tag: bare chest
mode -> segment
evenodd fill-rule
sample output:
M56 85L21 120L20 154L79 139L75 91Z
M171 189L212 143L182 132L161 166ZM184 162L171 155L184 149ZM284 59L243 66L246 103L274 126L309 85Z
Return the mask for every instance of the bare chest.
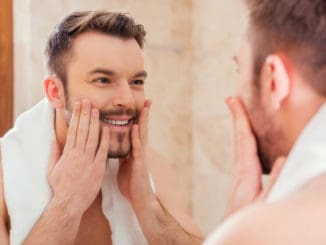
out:
M111 236L111 232L110 225L104 215L101 207L100 200L95 200L92 206L84 213L79 229L78 233L75 240L75 245L89 245L93 244L100 245L112 245Z

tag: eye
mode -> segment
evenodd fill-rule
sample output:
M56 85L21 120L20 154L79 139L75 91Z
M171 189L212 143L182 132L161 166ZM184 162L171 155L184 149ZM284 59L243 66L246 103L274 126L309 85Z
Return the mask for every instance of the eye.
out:
M137 79L139 80L134 80L130 83L133 85L144 85L144 80Z
M112 82L107 78L103 77L99 78L93 80L94 83L103 84L108 84Z

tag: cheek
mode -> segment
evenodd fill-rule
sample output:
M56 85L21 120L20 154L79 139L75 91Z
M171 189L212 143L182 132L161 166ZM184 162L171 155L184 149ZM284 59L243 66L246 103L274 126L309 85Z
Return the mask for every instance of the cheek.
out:
M241 95L241 93L243 93L246 88L247 84L248 84L248 80L249 80L247 75L243 68L237 68L239 69L236 75L236 89L237 95Z
M105 105L105 103L100 100L99 96L92 96L89 94L85 95L81 94L69 94L69 99L68 103L71 107L75 102L82 102L83 99L86 99L90 101L92 106L99 109Z
M236 91L236 96L240 97L246 106L248 106L250 103L252 96L252 92L251 81L245 78L239 78L238 81Z
M79 100L80 102L84 99L86 99L90 101L93 107L100 109L106 105L108 96L107 95L104 91L98 90L91 87L87 87L80 85L74 89L70 88L68 95L68 103L71 105Z
M83 99L90 99L89 93L86 92L88 91L83 84L74 84L74 82L72 81L68 83L67 87L66 100L68 99L68 103L71 104L72 104L75 102L80 101Z
M133 96L134 96L136 110L140 110L139 111L144 107L145 97L144 92L135 92Z

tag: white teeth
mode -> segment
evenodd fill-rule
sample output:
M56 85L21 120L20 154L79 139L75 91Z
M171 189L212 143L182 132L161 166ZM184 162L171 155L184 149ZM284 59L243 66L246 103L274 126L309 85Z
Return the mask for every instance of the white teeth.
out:
M128 125L128 122L130 121L126 120L113 120L103 119L104 122L112 125L120 126L124 126Z

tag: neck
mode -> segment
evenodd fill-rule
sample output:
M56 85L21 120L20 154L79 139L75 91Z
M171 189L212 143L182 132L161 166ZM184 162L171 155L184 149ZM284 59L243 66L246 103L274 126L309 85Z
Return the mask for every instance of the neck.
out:
M302 100L302 99L292 106L288 111L284 113L284 124L287 125L286 127L288 142L287 148L287 152L291 152L290 151L300 135L305 127L309 124L310 120L315 116L326 101L326 98L317 96L312 99L306 99ZM303 95L301 98L305 98Z

